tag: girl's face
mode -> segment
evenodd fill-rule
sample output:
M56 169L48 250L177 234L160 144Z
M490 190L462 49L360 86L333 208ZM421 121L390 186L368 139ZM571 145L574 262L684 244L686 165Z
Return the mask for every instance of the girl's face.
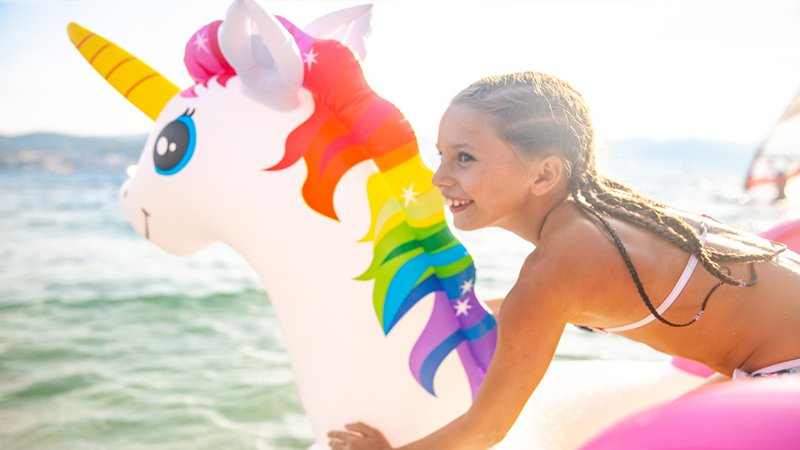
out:
M489 226L498 226L512 230L523 223L531 207L530 179L531 158L523 157L512 145L498 137L489 121L468 106L453 105L444 114L440 123L437 146L441 157L441 162L433 177L433 183L439 188L446 199L446 204L453 214L455 227L464 230L472 230Z

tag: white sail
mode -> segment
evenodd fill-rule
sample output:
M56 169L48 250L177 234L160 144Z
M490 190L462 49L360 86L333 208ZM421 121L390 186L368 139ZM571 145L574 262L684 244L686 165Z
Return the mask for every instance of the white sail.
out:
M800 174L800 91L798 93L777 121L757 150L750 165L745 184L745 189L750 189L762 185L774 184L782 186L791 178Z

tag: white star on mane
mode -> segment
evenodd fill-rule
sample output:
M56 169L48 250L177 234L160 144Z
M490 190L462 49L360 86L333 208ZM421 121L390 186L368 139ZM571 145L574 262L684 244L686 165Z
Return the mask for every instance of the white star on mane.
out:
M307 69L310 71L312 67L312 64L317 63L316 56L318 56L318 54L314 52L313 46L309 51L309 52L304 54L303 57L303 63L307 64Z
M463 295L467 293L473 289L474 281L471 279L467 280L463 282L460 287L461 289L461 295Z
M208 40L206 36L200 32L198 32L195 36L194 44L196 48L197 52L198 51L202 50L208 52L209 50L207 46Z
M403 192L401 196L405 199L404 207L408 207L409 203L416 203L417 201L415 197L420 194L414 191L414 182L407 188L402 188Z
M454 307L456 310L456 317L463 315L468 316L468 310L474 306L469 305L469 299L462 299L464 300L457 301Z

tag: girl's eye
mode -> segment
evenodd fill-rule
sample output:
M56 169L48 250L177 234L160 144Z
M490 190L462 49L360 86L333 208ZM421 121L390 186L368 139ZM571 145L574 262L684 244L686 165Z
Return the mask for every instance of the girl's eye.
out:
M470 155L464 152L460 152L457 157L457 161L462 163L467 162L473 161L475 159Z

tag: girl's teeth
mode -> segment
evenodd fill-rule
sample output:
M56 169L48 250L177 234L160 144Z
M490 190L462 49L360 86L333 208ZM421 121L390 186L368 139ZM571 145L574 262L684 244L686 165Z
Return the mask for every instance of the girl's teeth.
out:
M467 200L447 199L446 200L445 204L448 206L453 206L458 207L466 204L470 202Z

